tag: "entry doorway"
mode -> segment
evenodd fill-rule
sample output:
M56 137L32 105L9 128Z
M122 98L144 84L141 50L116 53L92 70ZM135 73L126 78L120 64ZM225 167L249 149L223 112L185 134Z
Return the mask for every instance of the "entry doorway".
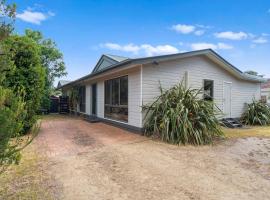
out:
M223 113L224 111L225 118L231 118L231 93L232 83L230 82L224 82L223 87Z
M95 83L96 84L92 84L92 115L96 115L97 113L97 84Z

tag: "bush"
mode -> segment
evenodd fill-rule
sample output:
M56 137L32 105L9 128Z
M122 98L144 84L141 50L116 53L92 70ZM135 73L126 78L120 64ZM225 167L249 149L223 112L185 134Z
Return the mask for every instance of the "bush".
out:
M142 107L146 110L145 121L145 135L149 136L156 135L164 141L174 144L190 144L199 145L211 143L215 137L223 136L217 115L217 114L221 114L212 101L206 101L198 97L200 90L192 89L186 89L181 83L165 91L160 87L161 94L152 104Z
M12 71L7 72L3 85L7 88L12 89L16 95L22 88L25 92L25 96L24 99L26 104L25 107L27 111L24 122L23 127L23 133L27 133L36 122L36 114L40 106L41 101L44 93L45 79L45 71L41 64L41 60L40 49L36 43L31 39L25 36L19 36L15 35L9 37L3 41L3 47L8 50L7 52L9 59L13 62L14 68Z
M242 117L242 122L247 125L270 125L270 108L268 105L258 101L253 100L253 102L247 105L246 111L244 113Z
M18 149L20 145L20 140L19 136L23 128L23 121L25 117L26 112L25 111L25 104L22 98L13 94L11 90L2 88L0 85L0 166L5 166L14 163L18 163L20 156Z

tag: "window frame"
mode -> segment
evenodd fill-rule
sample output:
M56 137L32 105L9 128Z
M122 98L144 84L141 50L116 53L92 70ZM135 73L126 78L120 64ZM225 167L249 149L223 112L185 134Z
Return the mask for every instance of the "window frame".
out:
M124 75L116 77L115 77L111 79L104 80L104 118L106 118L112 120L118 121L124 123L128 123L128 103L129 89L128 84L129 86L128 79L128 75ZM112 108L116 108L123 109L123 108L127 110L127 120L122 120L116 119L112 117L108 116L108 114L106 114L106 107ZM122 77L127 77L127 86L126 90L127 94L127 105L121 104L121 78L124 78ZM113 82L114 80L118 80L118 104L113 104ZM107 104L106 93L106 83L109 82L109 92L110 90L109 99L108 103Z
M203 94L202 98L207 101L214 101L214 96L215 92L214 94L215 85L215 81L211 79L203 79ZM205 82L207 81L211 81L212 83L213 88L212 91L212 96L210 93L211 100L209 97L207 100L205 93Z

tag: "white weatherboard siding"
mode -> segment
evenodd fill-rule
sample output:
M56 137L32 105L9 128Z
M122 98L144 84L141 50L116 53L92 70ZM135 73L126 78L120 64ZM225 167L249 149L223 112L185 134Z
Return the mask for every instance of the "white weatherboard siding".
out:
M162 86L162 87L167 89L171 87L180 81L185 77L185 74L188 74L188 83L189 87L194 88L201 89L203 86L203 80L206 79L214 80L214 96L215 102L220 109L223 110L223 85L224 81L232 83L231 98L231 117L240 117L244 109L245 103L251 102L253 98L260 99L260 83L253 83L237 79L219 66L207 58L203 56L195 56L195 57L160 63L157 65L147 65L143 67L143 90L142 92L143 104L151 103L160 94L159 89L159 80Z
M104 81L98 81L97 84L97 116L101 118L104 118Z
M86 108L85 112L86 111L85 113L89 115L91 114L90 103L90 99L91 85L86 85L86 106L85 104Z
M142 124L141 115L142 115L141 110L141 82L140 69L128 74L128 124L131 125L142 128Z
M129 72L118 73L109 77L110 78L106 77L106 79L100 79L97 83L97 116L101 118L104 118L104 81L110 79L111 79L122 76L128 75L128 123L126 124L137 127L142 127L141 112L141 84L140 73L140 69L135 69L137 70L127 71ZM86 101L88 102L90 107L90 101Z

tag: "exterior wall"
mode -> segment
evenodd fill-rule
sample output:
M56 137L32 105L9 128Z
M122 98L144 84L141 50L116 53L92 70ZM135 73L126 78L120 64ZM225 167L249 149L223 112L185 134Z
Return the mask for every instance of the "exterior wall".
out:
M270 103L270 78L267 82L262 84L261 89L261 96L265 96L266 98L267 103Z
M142 126L142 109L141 104L142 106L141 95L141 77L140 70L138 70L129 74L128 75L128 114L129 112L128 119L128 123L131 125L136 126L141 128Z
M223 110L223 82L232 82L231 99L231 117L240 117L244 109L245 103L251 102L253 98L260 99L260 83L253 83L237 79L226 71L222 69L213 62L203 56L196 56L198 57L187 58L179 60L172 61L164 63L160 63L157 65L148 65L144 66L143 71L143 78L142 93L143 105L151 102L160 94L159 89L159 80L162 86L162 87L167 89L171 87L182 80L188 73L188 87L200 89L203 87L203 80L206 79L214 80L214 96L215 102L220 109Z
M164 89L168 89L177 83L184 79L185 83L188 87L200 89L203 87L203 79L214 80L214 98L215 102L220 109L223 110L224 106L223 88L224 82L229 82L232 84L231 95L231 117L240 117L244 109L245 103L250 103L253 98L260 99L261 94L260 83L254 83L237 79L232 75L218 66L207 58L203 56L194 56L196 57L182 59L166 62L162 62L157 65L152 64L144 65L141 67L137 66L136 68L124 70L120 72L111 72L107 74L104 74L104 77L89 81L84 83L86 86L86 114L91 116L91 95L91 84L96 83L97 85L97 117L104 119L104 81L110 79L126 75L128 75L128 123L118 122L121 124L141 128L143 127L143 122L142 105L153 102L154 98L160 95L159 88L159 81ZM105 119L111 121L115 120Z
M115 78L121 76L128 75L128 123L126 124L137 127L142 128L141 99L141 77L140 68L137 68L137 69L130 71L123 72L111 75L108 76L86 84L86 114L91 115L91 84L93 83L97 83L97 117L102 118L104 118L104 81L106 80ZM123 123L125 122L121 122L119 123Z
M86 85L86 107L85 105L86 108L85 113L89 115L91 114L91 108L90 104L91 98L90 99L91 95L91 85L87 84L89 85Z
M100 80L102 81L98 81L97 84L97 116L101 118L104 118L104 80Z

